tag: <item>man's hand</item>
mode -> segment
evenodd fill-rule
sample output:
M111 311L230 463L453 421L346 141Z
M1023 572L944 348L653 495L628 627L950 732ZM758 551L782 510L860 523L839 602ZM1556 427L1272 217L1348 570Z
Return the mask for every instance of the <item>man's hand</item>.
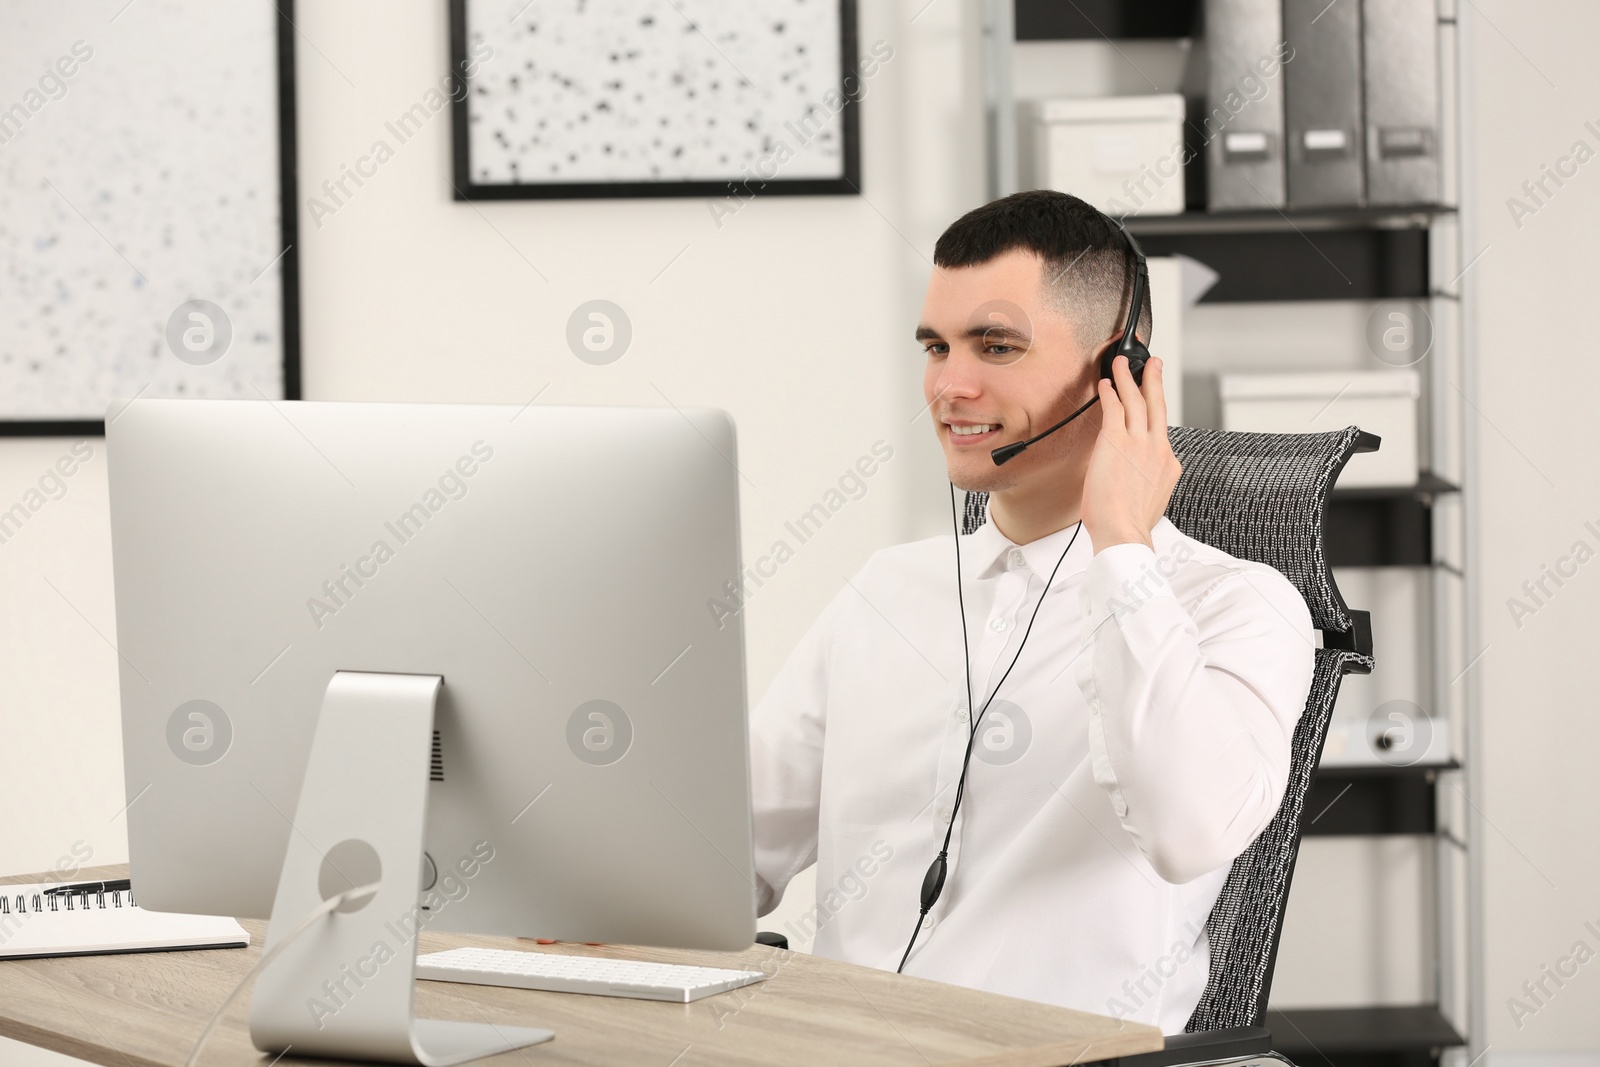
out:
M1152 548L1151 531L1163 514L1182 469L1168 441L1161 359L1152 357L1143 370L1142 387L1135 385L1125 356L1116 357L1113 367L1113 380L1100 379L1097 384L1102 421L1085 477L1082 508L1083 521L1096 552L1115 544L1142 543Z

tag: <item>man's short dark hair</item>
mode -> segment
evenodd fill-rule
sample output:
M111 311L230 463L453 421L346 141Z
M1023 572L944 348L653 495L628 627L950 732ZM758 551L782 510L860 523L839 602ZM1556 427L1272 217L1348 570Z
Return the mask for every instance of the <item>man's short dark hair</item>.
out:
M1065 192L1037 189L1012 194L972 210L951 224L936 242L933 262L942 269L981 265L1012 249L1030 251L1042 258L1044 287L1052 306L1076 322L1078 340L1093 349L1117 333L1125 323L1134 274L1134 256L1115 221L1082 200ZM1135 333L1148 342L1152 324L1151 302L1146 299Z

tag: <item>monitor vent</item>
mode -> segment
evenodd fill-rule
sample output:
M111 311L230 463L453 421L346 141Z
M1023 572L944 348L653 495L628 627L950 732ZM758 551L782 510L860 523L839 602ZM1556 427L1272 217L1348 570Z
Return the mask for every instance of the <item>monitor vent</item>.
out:
M436 730L432 732L432 746L430 770L430 782L444 782L444 770L442 746L442 736L440 731Z

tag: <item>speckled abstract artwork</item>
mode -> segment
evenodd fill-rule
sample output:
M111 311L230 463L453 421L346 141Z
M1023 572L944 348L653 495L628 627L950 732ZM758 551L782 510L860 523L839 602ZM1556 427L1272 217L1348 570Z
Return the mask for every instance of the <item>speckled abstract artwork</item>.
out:
M741 181L753 173L778 181L839 178L845 174L844 125L841 120L841 10L837 0L542 0L466 0L467 48L493 49L472 78L468 106L468 172L474 185L634 182Z
M219 4L188 0L90 0L72 4L8 3L0 38L0 420L90 420L102 418L110 400L132 396L281 397L284 389L276 67L276 14L267 0ZM207 301L225 317L174 314L190 301Z

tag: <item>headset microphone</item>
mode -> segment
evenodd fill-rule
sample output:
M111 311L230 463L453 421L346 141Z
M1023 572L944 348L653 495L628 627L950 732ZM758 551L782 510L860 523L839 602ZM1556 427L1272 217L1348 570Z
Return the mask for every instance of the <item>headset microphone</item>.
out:
M1136 385L1142 384L1142 371L1150 356L1147 346L1136 337L1137 322L1148 292L1148 269L1146 259L1138 243L1120 221L1116 222L1135 258L1135 273L1128 315L1120 340L1101 357L1099 378L1112 379L1115 358L1119 355L1127 355L1130 372ZM1080 416L1098 401L1098 393L1063 420L1031 438L999 447L990 452L995 466L1003 465L1030 446L1062 428Z

